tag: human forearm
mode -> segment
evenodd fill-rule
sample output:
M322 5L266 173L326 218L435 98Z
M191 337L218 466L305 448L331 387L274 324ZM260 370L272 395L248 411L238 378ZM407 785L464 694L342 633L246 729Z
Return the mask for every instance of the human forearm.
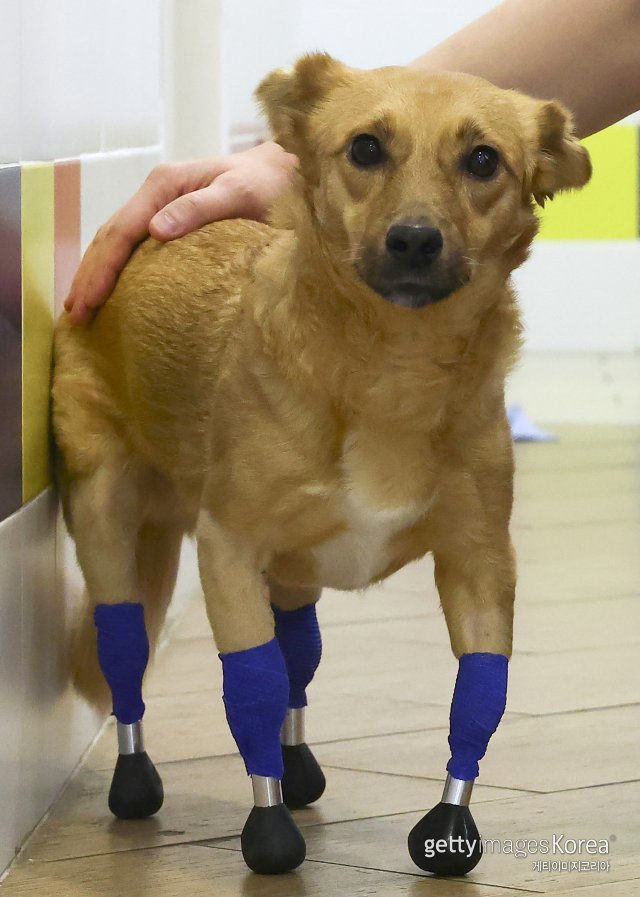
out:
M513 87L532 95L561 99L574 114L579 136L585 136L601 129L640 108L640 0L506 0L501 4L412 63L416 67L433 70L438 69L457 70L481 76L502 87Z

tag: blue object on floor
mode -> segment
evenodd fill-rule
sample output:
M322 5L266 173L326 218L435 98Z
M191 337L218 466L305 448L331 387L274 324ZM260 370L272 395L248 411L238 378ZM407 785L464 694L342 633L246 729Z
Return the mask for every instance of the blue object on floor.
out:
M507 410L507 414L512 434L512 437L515 442L544 442L557 441L558 437L536 426L530 419L522 407L518 405L512 405Z

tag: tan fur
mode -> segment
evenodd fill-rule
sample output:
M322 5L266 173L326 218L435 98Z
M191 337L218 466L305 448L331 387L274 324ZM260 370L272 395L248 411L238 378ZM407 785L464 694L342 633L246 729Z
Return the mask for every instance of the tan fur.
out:
M504 407L504 381L519 348L520 322L508 275L525 257L537 227L533 204L558 190L586 183L590 170L587 154L571 135L571 119L561 107L503 91L470 76L391 69L366 72L352 70L321 54L303 58L292 73L276 72L257 91L280 142L300 157L300 174L274 213L273 227L239 220L217 223L170 244L147 241L136 251L109 301L92 324L76 329L61 319L56 332L54 419L77 550L93 601L144 600L156 632L173 582L177 534L196 529L201 574L210 619L220 651L238 650L266 642L274 636L265 572L277 583L271 596L285 607L316 599L319 586L362 587L433 551L437 581L455 655L474 650L510 653L515 567L508 531L512 499L513 450ZM468 282L439 303L404 309L382 298L359 276L368 254L380 248L391 222L413 214L426 217L443 232L445 247L468 273ZM461 155L480 142L498 147L505 164L492 182L479 183L462 170ZM389 148L390 162L374 171L357 170L344 150L357 133L375 134ZM142 539L149 578L135 564Z

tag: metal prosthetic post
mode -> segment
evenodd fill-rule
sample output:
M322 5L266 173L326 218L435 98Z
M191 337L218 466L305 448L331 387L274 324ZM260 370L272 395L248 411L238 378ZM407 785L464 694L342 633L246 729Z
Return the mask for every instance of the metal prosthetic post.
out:
M144 747L142 718L145 708L141 693L143 676L148 662L149 650L142 605L136 602L111 605L101 604L96 606L94 618L97 629L98 656L101 669L112 692L113 711L117 721L118 747L119 751L107 803L112 813L120 819L145 818L157 812L162 805L164 797L162 782Z
M242 651L219 655L223 665L224 703L229 726L252 781L254 805L245 824L241 838L242 854L249 868L261 874L280 874L296 868L305 858L306 844L282 798L283 763L280 742L280 731L286 714L289 685L285 663L276 638L268 643Z
M508 659L503 655L484 653L462 654L451 707L449 742L452 756L447 765L448 773L441 802L422 818L408 835L408 848L412 859L422 870L441 875L460 875L468 873L477 865L482 855L482 845L479 833L469 809L469 804L474 782L479 772L478 764L486 752L491 735L495 732L504 712L506 700Z
M282 752L284 767L282 788L285 804L291 808L300 808L318 800L324 792L326 785L325 777L315 757L307 744L305 735L306 689L312 679L321 659L322 645L315 604L310 604L292 611L284 611L274 606L273 610L276 626L276 636L286 664L289 681L288 709L281 731Z

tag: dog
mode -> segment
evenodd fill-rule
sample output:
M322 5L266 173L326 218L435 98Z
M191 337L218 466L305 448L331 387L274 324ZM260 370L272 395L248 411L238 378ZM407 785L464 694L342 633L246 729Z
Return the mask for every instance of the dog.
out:
M64 510L93 606L142 603L149 642L155 643L174 586L182 535L195 532L202 585L215 642L223 658L248 654L274 642L274 607L285 616L314 605L322 587L360 590L430 552L454 656L510 656L516 569L509 533L514 462L503 387L521 344L522 325L509 274L525 260L539 223L534 207L561 190L582 187L590 177L589 155L573 135L571 115L559 104L503 90L473 76L396 68L362 71L346 67L326 54L313 54L266 77L256 92L278 143L300 159L291 187L276 204L269 225L243 220L218 222L168 244L147 240L137 248L105 306L90 324L72 327L63 316L56 327L53 415ZM83 694L96 703L109 694L97 660L92 616L88 612L75 644L76 683ZM248 768L256 779L279 777L250 767L228 697L227 716ZM267 869L247 848L245 858L256 871L281 871L298 863L291 860Z

